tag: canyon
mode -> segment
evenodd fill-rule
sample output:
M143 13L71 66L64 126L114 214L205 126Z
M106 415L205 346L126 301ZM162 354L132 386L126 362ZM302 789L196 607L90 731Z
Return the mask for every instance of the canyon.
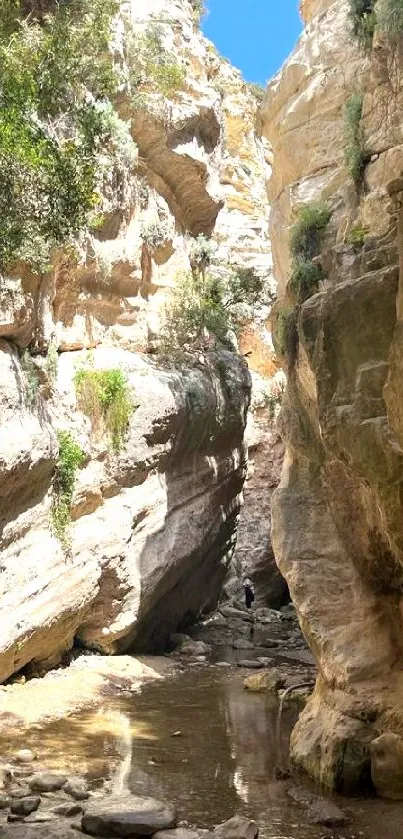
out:
M109 49L125 80L116 97L116 112L129 133L120 171L104 165L98 223L52 255L51 269L37 273L21 258L3 270L0 288L0 423L1 525L0 678L4 715L10 715L16 690L38 690L38 678L60 665L84 679L84 662L101 697L113 691L113 665L87 664L99 655L116 656L116 686L124 693L130 680L158 678L140 665L126 665L124 654L183 652L187 667L224 667L269 668L255 682L277 698L281 691L311 685L313 660L293 624L291 599L317 668L316 686L291 731L290 764L326 789L342 795L376 794L403 800L402 632L403 534L402 291L401 284L402 212L401 37L375 27L370 46L354 37L350 0L301 0L304 30L292 54L263 92L248 84L201 33L199 4L185 0L148 0L120 4ZM167 353L169 318L181 287L214 297L234 280L262 288L258 304L244 304L237 337L228 323L225 337L204 326L192 347L188 333L175 333L176 352ZM151 77L130 91L131 49L133 38ZM271 673L276 650L293 661L295 679L279 681ZM75 462L71 495L59 494L67 467L60 458L63 444ZM255 595L253 618L244 610L242 580L251 577ZM124 400L114 415L106 401L113 383ZM233 715L244 714L234 681ZM225 659L231 643L246 657ZM242 775L234 774L234 788L242 801Z

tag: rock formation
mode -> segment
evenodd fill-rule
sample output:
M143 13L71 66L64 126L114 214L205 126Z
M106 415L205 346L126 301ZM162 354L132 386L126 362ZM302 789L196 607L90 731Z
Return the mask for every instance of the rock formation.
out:
M274 167L269 191L272 204L272 240L275 274L282 288L283 299L277 311L277 345L289 377L281 421L287 451L280 487L275 495L273 536L276 559L286 578L304 632L317 659L319 675L315 692L303 711L292 736L292 759L325 786L351 793L370 787L371 751L373 760L373 782L383 795L399 786L393 774L399 764L396 738L381 735L402 735L402 600L403 538L402 479L402 317L400 272L402 175L401 90L401 42L376 31L372 51L365 53L353 38L347 0L305 0L301 7L308 24L293 54L269 87L264 107L263 132L273 145ZM290 267L289 230L298 207L320 199L332 212L319 257L323 277L317 288L297 300L288 280ZM353 95L362 97L353 125L358 166L353 179L346 165L345 105ZM284 340L284 317L291 316L288 340ZM379 748L369 746L379 737Z
M0 418L1 528L0 681L29 664L52 667L75 642L108 653L130 649L158 649L176 627L216 602L233 548L246 465L243 437L250 394L250 377L242 356L223 350L209 352L191 366L163 366L158 351L161 316L178 273L189 271L194 236L214 234L216 264L242 265L269 274L271 268L265 183L270 161L267 143L255 137L256 100L235 69L221 59L199 30L189 1L151 0L139 10L135 2L117 28L115 50L123 52L126 25L139 38L154 24L165 49L175 52L187 83L170 98L151 91L146 106L121 95L120 115L129 122L139 155L117 184L111 176L104 189L101 227L69 250L56 254L51 272L38 276L20 262L0 280ZM75 387L79 370L124 372L133 408L121 450L114 452L100 422L84 413ZM73 494L68 549L52 533L51 520L59 458L57 432L69 432L84 452ZM263 311L261 324L244 336L243 353L259 344L260 358L265 350L260 338L266 316Z

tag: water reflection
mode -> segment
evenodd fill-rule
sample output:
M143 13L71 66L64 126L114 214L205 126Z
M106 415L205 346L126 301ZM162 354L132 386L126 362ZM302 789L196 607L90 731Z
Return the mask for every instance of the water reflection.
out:
M101 779L106 779L107 789L116 793L127 791L165 798L177 804L181 819L201 827L210 827L238 812L258 819L262 839L317 839L341 835L307 823L304 812L291 803L286 794L286 784L275 779L275 767L286 759L289 732L296 717L295 709L286 709L282 729L281 755L276 744L277 701L269 696L252 694L243 690L241 673L214 668L195 668L174 679L148 685L141 694L110 697L104 707L66 719L40 730L34 728L23 734L18 730L13 738L0 744L3 757L24 746L37 751L41 765L74 773L83 773L96 786ZM402 805L376 801L348 802L341 802L353 815L352 827L341 831L344 838L383 839L396 836L396 823L402 824L403 812Z

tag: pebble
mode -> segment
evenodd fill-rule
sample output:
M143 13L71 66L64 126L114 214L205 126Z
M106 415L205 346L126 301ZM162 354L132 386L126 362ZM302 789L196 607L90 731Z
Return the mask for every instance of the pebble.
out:
M76 779L72 778L63 785L63 791L65 792L73 798L78 801L82 801L88 799L90 795L86 784L84 780L79 778Z
M15 757L15 761L18 763L27 764L33 762L36 758L36 754L29 749L22 749L16 753Z

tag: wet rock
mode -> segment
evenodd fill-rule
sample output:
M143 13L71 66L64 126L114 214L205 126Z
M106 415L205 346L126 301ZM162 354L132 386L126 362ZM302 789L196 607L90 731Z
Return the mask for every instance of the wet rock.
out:
M319 824L328 827L341 827L345 825L350 821L342 810L330 800L322 798L316 798L309 807L307 813L307 817L310 822L314 824Z
M250 669L260 669L264 666L261 661L256 659L256 660L252 659L250 660L244 659L246 660L241 660L237 662L237 666L240 667Z
M403 799L403 739L396 734L389 732L382 735L372 741L370 745L371 759L371 773L372 781L378 795L384 798L395 799Z
M40 792L49 792L59 790L66 784L68 780L67 776L58 773L46 772L40 772L32 776L28 783L31 790L34 790Z
M155 833L153 839L203 839L207 839L207 837L211 837L213 839L213 834L208 831L194 829L183 827L179 827L169 830L159 831Z
M22 749L16 753L14 760L18 763L23 764L28 764L32 762L36 759L36 754L29 749Z
M248 622L252 623L254 619L252 614L249 612L229 605L225 605L220 607L219 612L225 617L231 619L237 619Z
M278 780L287 780L291 777L291 773L289 769L284 768L278 765L275 769L275 778Z
M179 633L174 633L171 635L169 640L171 645L174 647L176 647L180 646L185 643L193 641L192 640L192 638L188 635L184 633L181 633L177 632Z
M259 829L256 822L245 817L239 816L235 816L225 822L215 827L214 833L218 835L222 839L257 839Z
M211 647L203 641L195 641L191 640L186 642L180 646L179 651L181 655L190 656L204 656L211 651Z
M216 663L217 668L218 667L224 668L228 668L232 667L231 663L226 661L220 661Z
M73 817L82 813L84 808L78 803L74 802L64 802L51 809L53 814L68 817Z
M297 804L305 807L309 807L317 798L315 794L301 787L292 786L287 789L287 795Z
M82 801L88 799L90 795L87 785L83 779L79 778L70 778L63 786L63 791L65 792L73 798L78 801Z
M24 817L29 815L38 809L39 805L40 807L41 800L40 796L32 796L24 798L12 800L10 806L11 813L19 816Z
M255 692L276 692L280 687L284 686L285 679L278 670L274 669L247 677L244 681L244 687L249 690Z
M258 660L262 663L262 664L264 667L268 667L272 665L273 663L273 659L267 657L261 656L260 655Z
M8 796L4 794L0 794L0 810L5 809L9 806L9 802L10 800Z
M7 818L7 822L11 823L18 822L22 820L22 817L15 814L8 814Z
M243 638L239 638L234 640L232 645L233 649L244 650L249 650L254 649L254 643Z
M24 824L44 824L50 822L56 821L55 816L50 813L46 813L34 812L24 820Z
M118 836L127 837L143 835L151 835L159 831L175 827L177 818L175 809L167 803L151 798L143 798L131 795L118 797L112 797L91 803L82 818L82 828L85 833L95 836Z
M21 799L30 796L31 792L30 788L27 786L23 787L11 787L9 791L9 794L12 799Z

